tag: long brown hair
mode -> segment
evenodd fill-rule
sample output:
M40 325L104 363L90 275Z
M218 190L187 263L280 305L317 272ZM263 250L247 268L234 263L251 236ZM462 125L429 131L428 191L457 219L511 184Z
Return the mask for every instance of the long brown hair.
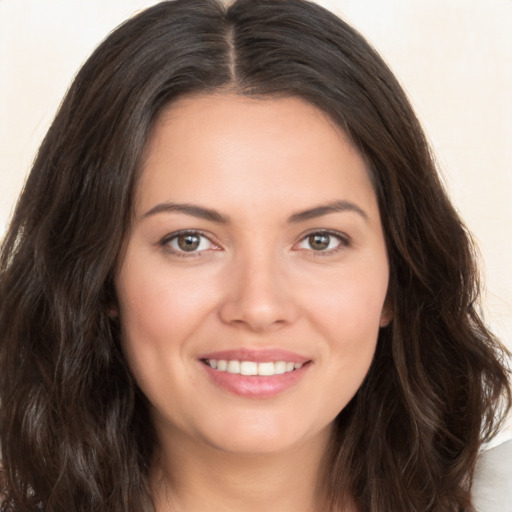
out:
M216 0L176 0L156 5L123 24L102 43L80 70L43 142L16 209L2 248L0 264L0 371L2 478L2 510L64 512L118 512L152 510L147 474L156 440L150 425L146 401L129 372L120 347L118 327L108 314L116 295L112 278L130 219L132 195L141 156L150 128L161 108L182 95L228 89L243 95L299 96L326 112L348 135L368 163L379 204L391 267L389 298L394 314L393 323L381 330L373 364L360 390L338 417L325 475L331 510L342 509L346 496L353 496L361 511L469 511L471 478L481 442L491 439L510 404L505 351L485 326L478 313L478 276L471 239L441 186L425 137L402 89L380 57L358 33L325 9L303 0L237 0L228 9Z

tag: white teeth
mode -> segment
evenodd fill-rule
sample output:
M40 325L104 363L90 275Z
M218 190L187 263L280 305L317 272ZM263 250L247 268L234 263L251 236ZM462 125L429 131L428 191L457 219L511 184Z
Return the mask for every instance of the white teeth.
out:
M239 374L240 372L240 362L236 360L229 360L227 364L227 371L228 373L232 373Z
M276 374L282 374L286 372L286 362L284 361L278 361L274 363L274 370Z
M240 364L240 374L245 375L257 375L258 373L258 363L249 361L242 361Z
M274 369L274 363L272 362L263 362L258 364L258 375L263 376L271 376L275 374Z
M239 374L249 376L253 376L257 375L262 376L270 376L284 374L301 368L304 364L283 361L269 362L239 361L237 360L221 360L211 359L205 361L210 367L219 371L227 371L228 373Z

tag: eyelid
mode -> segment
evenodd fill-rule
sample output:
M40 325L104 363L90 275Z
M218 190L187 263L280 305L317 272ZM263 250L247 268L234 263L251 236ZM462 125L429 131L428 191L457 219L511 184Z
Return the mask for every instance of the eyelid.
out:
M335 248L322 250L309 249L298 247L298 250L303 250L311 253L316 256L325 256L332 255L352 245L352 240L348 235L342 232L330 229L312 229L302 234L294 246L296 247L312 235L326 235L337 238L339 240L339 244Z
M212 235L199 229L183 229L168 234L161 238L158 245L171 254L181 257L198 257L203 253L212 250L221 250L220 245L214 241ZM300 235L300 237L293 247L296 250L304 250L316 256L325 256L332 255L352 245L352 239L346 234L337 230L327 229L312 229ZM183 235L195 235L207 239L211 246L205 249L190 251L190 252L171 247L169 243L175 239ZM300 245L305 239L315 234L322 235L326 235L336 238L339 242L337 246L331 249L319 250L301 248Z
M180 257L190 257L199 256L203 253L210 250L220 250L220 245L214 242L211 235L201 230L195 229L183 229L168 234L161 238L158 244L161 247L167 252ZM196 250L190 252L171 247L170 242L184 235L193 235L207 239L211 246L206 249Z

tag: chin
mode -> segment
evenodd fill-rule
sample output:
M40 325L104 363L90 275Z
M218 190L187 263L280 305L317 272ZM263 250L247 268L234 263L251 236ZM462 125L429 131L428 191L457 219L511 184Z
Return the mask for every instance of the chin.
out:
M321 442L326 443L330 436L330 425L314 428L303 426L287 424L277 424L270 420L265 422L260 420L249 425L243 422L237 423L235 428L221 428L217 433L211 432L203 436L203 442L215 449L225 453L253 456L262 455L271 455L299 449L312 443Z

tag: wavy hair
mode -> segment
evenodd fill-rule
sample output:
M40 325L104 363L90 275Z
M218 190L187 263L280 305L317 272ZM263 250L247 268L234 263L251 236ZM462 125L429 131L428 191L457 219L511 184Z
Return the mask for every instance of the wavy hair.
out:
M484 325L478 312L479 284L472 240L443 190L425 136L402 90L390 70L362 36L330 12L305 0L237 0L227 8L218 0L175 0L158 4L124 23L99 46L76 76L42 144L15 211L2 248L0 264L0 430L3 467L0 480L3 511L94 512L152 511L148 474L156 438L150 426L147 403L130 374L120 347L118 327L108 312L116 296L112 278L130 220L133 191L148 134L161 108L184 95L227 90L249 96L297 96L322 109L343 129L366 160L377 195L390 263L389 300L395 314L392 323L380 331L375 359L360 390L339 416L326 462L327 510L341 510L350 495L361 512L471 510L470 485L481 442L492 438L510 404L506 351Z

